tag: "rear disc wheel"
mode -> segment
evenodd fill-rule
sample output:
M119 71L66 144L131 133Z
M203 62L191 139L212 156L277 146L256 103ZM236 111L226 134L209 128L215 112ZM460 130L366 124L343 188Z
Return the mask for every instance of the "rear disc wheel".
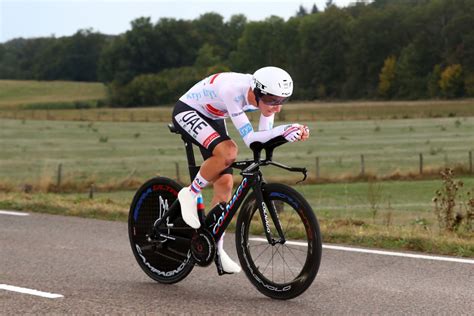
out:
M155 240L153 229L154 223L161 218L177 198L178 193L182 186L170 179L161 177L157 177L150 180L140 187L135 195L129 211L128 230L132 250L137 261L141 268L150 278L161 283L175 283L180 281L186 277L192 270L194 266L194 262L191 255L190 242L194 231L185 224L180 216L172 223L165 223L160 227L159 231L165 234L169 234L184 238L175 240L169 239L163 239ZM189 243L183 240L189 239Z

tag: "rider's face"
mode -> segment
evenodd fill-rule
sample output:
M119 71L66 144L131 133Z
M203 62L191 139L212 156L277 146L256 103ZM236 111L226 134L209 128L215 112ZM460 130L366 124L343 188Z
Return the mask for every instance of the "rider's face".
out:
M282 105L268 105L262 100L260 100L259 103L259 107L261 111L262 114L266 117L273 115L274 113L278 113L281 111Z

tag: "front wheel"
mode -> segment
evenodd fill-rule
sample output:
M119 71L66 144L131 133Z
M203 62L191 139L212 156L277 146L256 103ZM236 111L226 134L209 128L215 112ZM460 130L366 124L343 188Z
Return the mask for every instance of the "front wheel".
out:
M286 242L273 245L268 242L264 230L264 225L256 202L255 193L250 194L241 209L237 220L236 239L237 250L240 262L248 278L261 293L274 299L291 299L303 293L312 283L319 269L322 250L322 241L318 221L311 207L301 194L290 187L280 184L263 184L262 189L264 201L268 208L272 207L276 210ZM270 225L270 230L274 239L278 239L279 235L269 213L267 214Z

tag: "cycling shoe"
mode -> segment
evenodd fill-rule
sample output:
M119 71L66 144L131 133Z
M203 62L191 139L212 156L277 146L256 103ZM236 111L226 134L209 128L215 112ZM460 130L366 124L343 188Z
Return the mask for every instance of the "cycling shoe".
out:
M181 189L178 194L178 198L181 206L181 211L182 217L185 223L191 227L195 229L200 228L201 224L200 225L199 217L197 211L197 200L195 196L190 192L188 187L184 187L186 188Z

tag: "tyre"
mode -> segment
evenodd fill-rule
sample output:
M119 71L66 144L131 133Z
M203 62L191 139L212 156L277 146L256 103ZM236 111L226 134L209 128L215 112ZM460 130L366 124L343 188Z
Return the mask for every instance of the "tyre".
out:
M153 234L153 226L155 222L163 216L163 215L177 198L178 193L182 186L170 179L161 177L157 177L150 180L141 186L135 195L129 211L128 228L130 242L132 250L137 261L141 268L150 278L161 283L175 283L181 281L190 273L194 266L191 256L190 244L179 240L167 240L163 243L150 242L148 237ZM192 231L184 229L171 232L174 235L191 239ZM174 222L174 228L185 227L184 223L179 216Z
M263 196L268 210L268 205L272 204L276 209L286 241L284 244L278 243L274 245L268 243L264 230L264 226L257 205L254 192L248 196L241 209L237 220L236 237L237 251L241 265L250 281L263 294L275 299L291 299L303 293L312 283L317 274L320 265L322 250L322 241L318 221L311 207L301 194L290 187L280 184L263 184L262 189ZM278 234L270 214L267 214L273 239L279 239Z

